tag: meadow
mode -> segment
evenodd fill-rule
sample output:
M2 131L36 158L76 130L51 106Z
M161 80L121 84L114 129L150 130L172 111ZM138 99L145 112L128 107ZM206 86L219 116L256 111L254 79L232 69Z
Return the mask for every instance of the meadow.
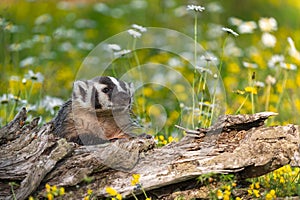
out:
M297 0L279 1L269 0L262 2L257 0L240 3L236 0L230 2L216 1L197 1L198 6L194 6L192 2L175 0L165 1L136 0L114 1L52 1L46 2L30 0L3 1L0 5L0 79L0 127L8 123L22 107L26 107L29 112L28 120L38 116L42 116L41 124L48 122L54 117L60 106L71 96L73 80L80 78L88 78L92 75L106 75L129 78L138 85L134 99L134 112L138 121L143 124L148 132L154 135L161 146L180 139L184 134L173 126L179 124L193 128L210 126L220 114L241 114L269 111L280 113L266 123L270 125L299 124L300 112L300 33L300 4ZM254 198L272 199L276 196L291 196L300 194L299 169L287 166L278 171L251 181L248 195ZM222 199L235 199L231 193L235 181L231 180L214 192L211 198ZM172 36L154 35L156 30L148 27L159 27L185 34L176 40ZM160 45L171 46L170 51L156 48L138 48L142 41L156 47ZM88 64L99 67L99 73L88 72ZM187 37L196 42L185 45L183 41ZM112 60L107 66L102 66L107 56ZM274 179L272 186L267 184L266 178ZM107 48L98 52L99 45ZM121 33L114 41L114 35ZM192 91L187 90L186 83ZM121 39L124 34L126 40ZM197 45L201 45L200 51Z

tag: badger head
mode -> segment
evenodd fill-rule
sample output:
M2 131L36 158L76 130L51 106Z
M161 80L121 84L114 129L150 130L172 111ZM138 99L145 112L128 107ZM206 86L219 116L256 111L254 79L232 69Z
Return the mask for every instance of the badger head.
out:
M96 77L90 80L84 81L79 80L74 82L72 98L73 102L77 103L84 108L89 108L106 110L125 109L130 109L133 101L133 92L134 90L132 85L120 80L113 77L107 76L102 76L100 77Z

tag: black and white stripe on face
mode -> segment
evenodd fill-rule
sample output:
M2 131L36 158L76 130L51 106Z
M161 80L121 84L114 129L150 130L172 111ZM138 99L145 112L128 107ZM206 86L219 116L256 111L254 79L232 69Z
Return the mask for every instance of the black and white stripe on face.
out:
M98 109L108 109L115 105L128 105L132 103L133 88L131 84L128 84L115 78L106 76L108 77L97 77L91 80L85 81L75 81L73 89L73 100L78 103L84 107L90 107Z
M73 85L73 91L72 96L73 100L77 100L76 101L81 103L81 104L85 105L88 99L89 93L88 95L89 91L88 82L86 81L82 81L78 80L80 81L75 81Z
M92 88L91 99L91 104L93 108L98 109L102 109L102 106L100 102L100 96L98 90L97 91L96 87L93 86Z
M106 85L109 90L107 93L111 101L112 93L112 92L117 93L122 93L122 92L130 95L131 96L132 94L131 85L129 85L125 82L117 79L113 77L107 76L103 77L97 77L92 80L92 81L97 82L101 84Z
M114 97L114 103L118 103L125 104L127 103L128 105L132 103L133 93L134 91L132 83L129 84L123 81L117 79L113 77L109 77L114 84L115 84L114 93L114 94L118 93L118 95Z

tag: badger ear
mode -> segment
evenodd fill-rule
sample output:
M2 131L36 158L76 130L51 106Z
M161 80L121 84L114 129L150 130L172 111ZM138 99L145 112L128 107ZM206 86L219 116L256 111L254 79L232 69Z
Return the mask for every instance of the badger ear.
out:
M73 100L77 101L82 102L82 103L87 102L88 92L88 85L87 81L83 81L79 80L73 83L73 89L72 96Z

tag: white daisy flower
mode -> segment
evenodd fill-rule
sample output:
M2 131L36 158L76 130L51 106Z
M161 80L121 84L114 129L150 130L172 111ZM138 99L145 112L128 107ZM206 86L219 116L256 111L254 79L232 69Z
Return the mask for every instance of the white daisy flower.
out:
M0 96L0 104L8 104L10 100L11 100L15 97L14 96L13 94L2 94L4 95Z
M239 47L238 48L234 42L229 40L226 45L224 49L224 55L229 56L241 57L243 54L243 49L242 51Z
M88 19L79 19L75 21L74 25L75 27L80 29L89 28L95 28L97 24L96 21Z
M300 60L300 52L296 49L293 39L290 37L287 38L287 39L290 46L289 53L289 55L297 59L298 60Z
M209 55L204 55L206 56L203 55L199 58L202 60L204 60L208 62L215 61L217 60L217 58L213 56Z
M38 16L35 21L35 25L37 25L46 24L52 21L52 16L49 14L44 14L39 16Z
M120 51L121 49L121 47L117 44L108 44L107 47L113 51Z
M34 57L28 57L20 61L20 67L27 67L32 65L36 62L36 58Z
M49 111L52 115L54 114L56 109L62 105L63 105L64 101L62 99L54 97L48 96L46 96L41 102L41 107L45 108L45 110Z
M269 68L273 68L277 65L278 65L283 62L284 62L285 59L283 55L273 55L269 61L268 62L268 66Z
M196 65L196 69L197 69L202 73L207 73L211 75L213 74L211 70L203 67L197 66Z
M131 52L130 50L125 49L117 52L114 52L114 55L117 57L122 56Z
M253 69L258 68L258 65L255 63L245 62L244 60L243 65L244 67L248 68L252 68Z
M229 19L229 23L232 25L237 26L241 25L243 22L244 21L240 19L235 17L230 17Z
M27 81L27 79L25 78L22 79L22 84L26 85Z
M275 36L271 34L266 32L265 34L264 32L261 39L264 46L269 47L271 48L275 46L277 41Z
M180 108L184 108L185 107L184 103L181 103L179 104Z
M34 35L32 39L32 42L39 43L47 43L51 41L51 37L47 36L48 35L44 35L36 34L38 35Z
M94 45L91 43L89 43L81 41L79 42L78 42L77 46L79 49L86 50L90 50L94 48Z
M148 30L144 27L136 24L133 24L132 27L133 28L141 32L145 32Z
M11 51L21 51L23 49L21 44L19 43L12 43L11 46L10 44L8 49Z
M269 74L266 78L265 82L269 85L274 85L276 82L276 78L270 75Z
M201 106L202 105L203 106L210 107L214 107L214 105L209 102L205 101L206 102L198 102L198 105Z
M282 62L280 65L282 68L289 70L293 70L293 71L297 70L297 66L295 64L287 63Z
M260 81L256 81L255 84L256 87L261 88L265 87L265 83Z
M253 21L249 21L247 22L242 22L238 27L238 32L242 34L245 33L243 34L248 33L253 33L253 32L257 27L256 23Z
M43 82L44 78L44 76L39 72L35 73L31 70L29 70L27 74L26 73L24 77L27 79L30 79L37 82Z
M133 29L129 29L127 32L135 38L139 38L143 35L141 33Z
M235 36L236 37L240 35L231 29L224 27L223 26L222 31L229 33L227 34L231 34Z
M277 29L277 21L272 17L270 18L261 18L258 23L259 23L259 25L260 29L264 32L269 32L276 31Z
M203 12L205 9L205 7L194 5L187 5L187 10L193 10L197 12Z

